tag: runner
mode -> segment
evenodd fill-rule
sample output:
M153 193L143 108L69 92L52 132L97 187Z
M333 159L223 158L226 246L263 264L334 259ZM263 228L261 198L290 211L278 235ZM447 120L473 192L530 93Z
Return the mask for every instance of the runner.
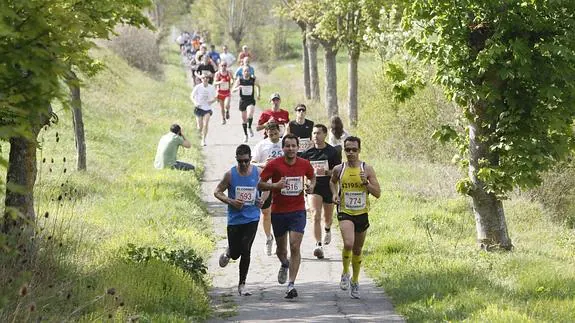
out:
M214 85L216 86L218 94L217 97L220 106L222 118L222 124L226 124L226 119L229 119L230 101L230 91L232 79L231 73L227 69L228 63L222 60L220 64L218 72L215 73L214 80L215 80Z
M214 79L214 75L216 71L216 70L208 55L207 54L202 56L202 58L201 63L197 65L195 74L198 79L200 79L200 76L204 75L208 77L208 82L209 84L213 84Z
M316 185L312 194L308 195L308 200L314 224L314 234L316 241L316 245L313 254L319 259L324 259L323 245L328 245L331 241L331 227L333 215L333 200L329 182L332 171L335 166L341 164L342 159L339 151L325 142L327 134L327 127L322 124L314 124L312 135L313 147L302 153L301 157L310 161L315 171L316 179ZM324 228L325 233L322 246L322 230L321 226L322 212L323 210Z
M223 45L222 49L222 53L220 55L221 62L226 62L231 71L231 68L232 66L235 61L235 59L234 55L229 52L228 49L227 45Z
M253 67L249 64L249 57L245 57L241 62L240 60L240 66L239 66L234 74L235 79L236 78L240 78L243 74L243 70L245 69L248 69L250 73L251 76L255 76L255 71Z
M257 198L258 193L257 188L260 173L257 167L250 165L251 155L250 147L244 144L237 146L236 153L237 166L235 166L225 173L223 178L214 191L214 196L228 206L227 234L228 240L228 247L224 253L219 257L219 263L220 267L226 267L230 258L236 260L241 257L239 268L239 275L238 292L240 296L248 296L252 294L246 290L245 285L247 274L249 269L251 249L257 230L259 218L259 207L262 201ZM227 197L223 192L227 190Z
M248 69L245 69L241 78L237 79L232 90L234 92L239 89L240 93L239 109L242 114L242 126L244 134L244 142L248 143L248 129L251 137L255 136L252 129L253 117L256 101L260 99L260 87L254 76L250 74Z
M285 131L285 126L289 121L289 112L280 108L281 100L279 93L273 93L270 97L270 101L274 105L270 109L263 111L259 118L258 123L256 130L259 131L263 130L268 122L273 122L279 124L280 128L280 136L283 136Z
M314 146L311 140L314 122L305 118L306 114L306 106L300 103L295 107L296 115L296 119L289 122L286 128L285 133L291 133L296 135L299 139L299 144L300 148L298 152L299 154Z
M254 149L254 155L252 159L252 164L257 166L263 169L269 161L278 157L283 156L283 152L280 141L280 135L279 126L275 123L269 123L266 127L266 132L267 138L257 143ZM265 251L268 256L271 256L272 252L273 242L274 240L271 231L271 210L272 194L268 191L264 191L261 198L264 202L261 211L262 224L264 232L266 236L266 242Z
M330 128L328 136L328 143L333 146L341 152L342 150L343 143L346 138L350 136L344 129L342 119L338 116L332 116L330 120Z
M201 145L206 147L206 139L208 130L208 126L210 118L213 113L211 106L216 100L216 91L213 85L208 83L208 77L205 75L201 75L201 83L195 86L192 91L190 97L194 105L194 113L196 117L196 124L201 136Z
M360 298L358 281L362 258L362 250L369 225L368 215L369 209L369 194L378 199L382 193L373 167L367 165L358 158L361 151L361 142L359 138L351 136L344 140L344 149L347 162L334 167L330 182L330 186L334 203L338 204L337 208L339 224L344 246L342 252L343 272L341 276L340 287L343 291L349 289L351 298ZM351 261L353 272L350 282L349 265Z
M208 56L209 56L211 60L216 66L220 64L221 56L220 58L220 53L217 52L215 48L215 45L211 44L213 45L210 45L210 51L208 52Z
M242 50L238 55L238 63L240 63L241 64L244 58L247 57L251 59L253 55L250 53L247 45L243 45L245 46L242 46Z
M295 135L289 134L282 138L283 157L279 157L268 162L260 176L259 189L272 191L272 212L271 217L273 230L277 246L276 253L281 264L278 274L278 282L283 285L286 281L289 267L289 281L285 298L291 299L298 296L295 283L301 260L300 248L306 223L306 213L304 203L304 176L310 181L305 187L305 191L309 193L314 191L315 179L314 171L309 161L297 157L298 139ZM288 231L289 233L290 259L288 257ZM268 183L268 179L272 179L272 183Z

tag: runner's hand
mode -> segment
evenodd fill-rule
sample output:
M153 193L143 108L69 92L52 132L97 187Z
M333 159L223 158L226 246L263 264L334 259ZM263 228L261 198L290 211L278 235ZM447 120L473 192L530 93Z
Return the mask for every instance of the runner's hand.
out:
M338 194L334 194L332 198L333 203L337 205L341 204L340 203L340 199Z
M309 184L305 184L305 192L308 194L312 194L314 189L314 186L313 186Z
M261 209L265 201L265 200L260 197L261 198L257 198L256 201L256 206Z
M360 174L360 178L363 184L366 185L368 184L368 181L366 175L364 171L361 171Z
M239 210L243 207L244 202L242 200L236 199L231 199L228 204L235 208Z
M283 176L278 182L274 183L272 183L272 190L280 190L287 186L286 185L285 179Z

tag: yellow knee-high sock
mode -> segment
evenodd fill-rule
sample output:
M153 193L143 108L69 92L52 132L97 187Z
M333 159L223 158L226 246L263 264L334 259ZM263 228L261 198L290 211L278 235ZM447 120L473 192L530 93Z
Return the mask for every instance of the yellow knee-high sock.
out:
M342 252L343 274L347 274L349 273L349 267L352 257L352 250L349 250L343 249Z
M351 260L353 272L352 275L352 281L356 283L358 282L359 275L362 261L362 255L353 255Z

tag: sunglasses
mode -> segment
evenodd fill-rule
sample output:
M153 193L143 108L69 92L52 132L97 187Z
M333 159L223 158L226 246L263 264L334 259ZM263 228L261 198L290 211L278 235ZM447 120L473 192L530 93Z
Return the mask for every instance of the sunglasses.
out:
M306 112L306 110L304 109L296 109L297 112Z
M236 157L236 161L239 163L245 163L243 164L247 163L250 163L251 160L249 159L237 159Z
M345 148L345 150L344 148L345 152L357 152L360 150L357 148Z

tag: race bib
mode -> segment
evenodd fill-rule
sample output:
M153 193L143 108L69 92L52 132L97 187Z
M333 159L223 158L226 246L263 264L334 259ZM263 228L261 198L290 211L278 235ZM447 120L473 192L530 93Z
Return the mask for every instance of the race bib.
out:
M235 193L235 197L240 200L244 202L244 205L254 205L256 198L256 187L236 186Z
M310 138L300 138L299 141L299 148L298 152L303 152L313 147L313 144Z
M329 169L329 164L327 160L321 160L319 161L310 161L311 165L314 169L314 172L316 176L327 176L327 172Z
M283 151L280 149L271 149L268 154L267 159L271 158L275 158L278 157L283 156Z
M248 96L252 95L253 91L253 86L249 85L241 85L241 91L242 95L247 96Z
M344 206L346 209L353 210L358 210L365 209L366 207L366 199L367 197L366 192L345 192L344 195Z
M303 190L303 177L299 176L297 177L285 177L285 187L281 189L281 194L287 196L296 196L300 195Z
M222 90L229 90L229 82L225 81L227 82L220 83L219 85L219 89Z

